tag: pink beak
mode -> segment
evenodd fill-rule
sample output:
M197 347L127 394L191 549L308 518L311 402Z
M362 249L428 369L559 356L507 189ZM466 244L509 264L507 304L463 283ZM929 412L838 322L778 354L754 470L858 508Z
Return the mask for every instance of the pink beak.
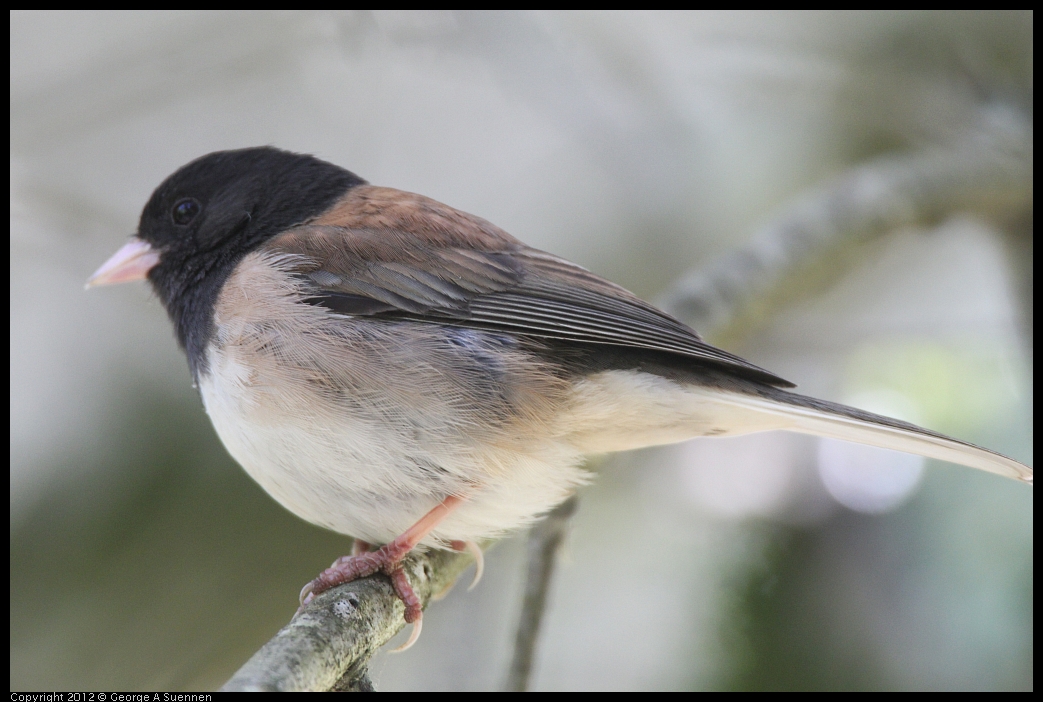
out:
M97 286L144 280L149 272L159 261L159 254L147 243L135 237L121 248L98 269L87 281L85 288Z

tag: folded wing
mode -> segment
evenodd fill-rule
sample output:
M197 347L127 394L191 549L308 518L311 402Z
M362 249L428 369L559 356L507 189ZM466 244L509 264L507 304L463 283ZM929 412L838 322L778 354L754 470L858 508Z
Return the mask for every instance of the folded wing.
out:
M434 245L411 233L398 230L351 229L327 225L310 225L293 229L269 244L276 251L301 257L298 272L316 291L308 301L347 315L398 318L517 333L528 336L662 351L728 367L744 376L783 388L794 384L703 341L694 330L618 286L570 262L511 241L502 242L492 251L449 245Z

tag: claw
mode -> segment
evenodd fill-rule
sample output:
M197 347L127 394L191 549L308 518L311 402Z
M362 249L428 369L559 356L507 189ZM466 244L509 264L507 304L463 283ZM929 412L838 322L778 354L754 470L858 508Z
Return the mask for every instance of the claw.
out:
M389 651L389 653L398 653L406 651L413 646L418 639L422 630L422 616L418 616L413 623L413 629L409 638L403 645Z
M304 586L300 592L299 598L300 606L303 607L310 602L313 597L313 593L315 584L313 580Z
M455 540L449 543L452 549L459 552L467 551L475 559L476 571L471 583L468 587L468 591L473 590L480 581L484 572L484 555L480 547L473 541L465 541Z
M465 544L467 550L475 559L476 568L474 576L471 583L468 587L468 591L472 590L479 584L484 572L484 554L478 545L473 541L467 541Z

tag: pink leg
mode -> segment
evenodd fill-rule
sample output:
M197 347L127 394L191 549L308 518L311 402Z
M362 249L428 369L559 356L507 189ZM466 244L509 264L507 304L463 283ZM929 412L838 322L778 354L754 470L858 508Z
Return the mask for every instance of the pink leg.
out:
M318 594L335 586L380 572L389 576L396 595L402 600L406 608L404 617L406 622L414 624L414 634L402 650L412 644L419 632L422 610L420 601L409 583L401 563L402 559L442 521L463 502L463 497L449 496L396 539L374 551L356 553L353 547L353 555L342 557L303 588L300 599L302 607L307 604ZM366 542L355 542L360 545Z

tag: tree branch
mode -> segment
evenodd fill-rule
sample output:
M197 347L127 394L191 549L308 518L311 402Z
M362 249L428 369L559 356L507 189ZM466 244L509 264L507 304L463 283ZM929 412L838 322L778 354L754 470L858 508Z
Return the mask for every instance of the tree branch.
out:
M505 687L506 691L527 691L540 626L545 609L550 584L558 552L565 536L569 521L578 506L578 497L574 495L549 513L546 518L531 528L528 540L528 559L526 588L516 638L514 652Z
M269 641L222 687L221 691L366 691L374 689L368 677L368 663L373 654L404 627L404 605L395 595L387 578L380 574L341 585L320 594ZM431 551L408 556L404 565L412 586L425 607L432 597L449 588L473 560L469 555L448 551Z
M857 166L812 191L781 212L757 232L745 246L682 278L660 301L664 308L727 348L787 304L808 297L846 273L860 260L865 246L898 229L911 226L932 225L956 212L976 212L1003 227L1032 208L1032 126L1022 113L1001 104L982 107L973 127L952 138L949 145L879 159ZM1023 309L1031 310L1031 301L1022 301Z

